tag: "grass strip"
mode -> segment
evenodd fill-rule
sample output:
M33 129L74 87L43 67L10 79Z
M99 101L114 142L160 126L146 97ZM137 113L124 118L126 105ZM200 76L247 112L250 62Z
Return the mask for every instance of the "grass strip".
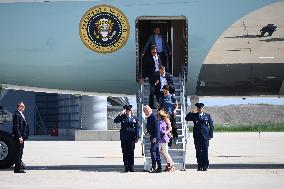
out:
M264 124L246 125L215 125L214 130L214 132L260 132L284 132L284 123L274 123L272 124ZM190 126L189 131L192 131L193 127L191 127Z

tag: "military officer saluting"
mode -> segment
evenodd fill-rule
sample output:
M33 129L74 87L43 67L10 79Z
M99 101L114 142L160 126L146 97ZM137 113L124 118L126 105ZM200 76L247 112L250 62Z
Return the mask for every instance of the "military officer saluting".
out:
M134 155L135 143L137 143L139 138L139 121L137 117L132 115L134 114L133 113L131 109L133 105L125 105L119 115L114 119L114 123L121 123L120 135L121 145L123 155L123 159L125 170L125 172L135 172L134 167Z
M193 111L188 113L185 118L186 121L193 121L194 124L193 131L194 142L196 151L196 155L198 166L197 172L198 171L207 171L208 165L209 167L208 152L209 140L214 137L213 136L213 128L214 130L213 122L211 118L210 114L203 112L204 103L197 103L194 105L198 108L197 109Z

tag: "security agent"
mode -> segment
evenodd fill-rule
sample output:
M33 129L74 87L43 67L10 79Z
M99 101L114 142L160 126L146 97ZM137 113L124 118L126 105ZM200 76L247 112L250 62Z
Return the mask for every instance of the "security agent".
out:
M29 126L23 113L25 110L25 106L23 102L18 102L17 105L17 109L14 114L13 117L13 126L12 131L16 145L15 162L14 173L27 173L24 171L25 167L25 166L22 161L23 152L25 140L28 139L29 133Z
M213 136L213 128L214 130L213 122L211 118L210 114L203 112L204 103L196 103L195 105L197 108L197 110L188 113L185 118L186 121L193 121L194 124L193 131L194 142L196 151L196 155L198 167L197 171L207 171L209 164L208 156L208 152L209 140L214 137Z
M119 115L114 119L114 123L121 123L120 135L121 145L123 155L123 159L125 170L125 172L135 172L134 167L134 155L135 143L137 143L139 138L139 121L137 117L133 115L131 108L132 108L132 105L125 105Z

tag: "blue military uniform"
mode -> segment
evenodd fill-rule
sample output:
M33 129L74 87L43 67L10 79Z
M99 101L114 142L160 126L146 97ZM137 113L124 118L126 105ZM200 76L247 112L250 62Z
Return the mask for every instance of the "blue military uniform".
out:
M193 132L194 142L196 151L196 155L198 166L198 170L201 170L206 171L209 165L208 154L209 139L214 137L213 136L213 130L214 128L212 119L210 115L210 114L202 112L200 113L196 112L198 113L189 112L186 116L186 121L193 121L194 125ZM202 103L196 103L197 108L198 106L202 106L203 108L204 104Z
M121 123L120 135L121 145L123 156L123 160L125 168L125 172L134 172L133 165L134 167L134 155L135 143L139 138L139 128L140 126L138 118L135 116L130 116L130 117L125 114L121 115L119 115L114 119L114 123Z

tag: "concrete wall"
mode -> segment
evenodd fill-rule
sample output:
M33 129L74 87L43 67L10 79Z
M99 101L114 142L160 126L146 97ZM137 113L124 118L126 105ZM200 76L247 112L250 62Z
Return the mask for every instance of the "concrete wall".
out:
M89 130L76 130L75 133L75 141L119 141L120 139L120 134L118 130L107 131Z

